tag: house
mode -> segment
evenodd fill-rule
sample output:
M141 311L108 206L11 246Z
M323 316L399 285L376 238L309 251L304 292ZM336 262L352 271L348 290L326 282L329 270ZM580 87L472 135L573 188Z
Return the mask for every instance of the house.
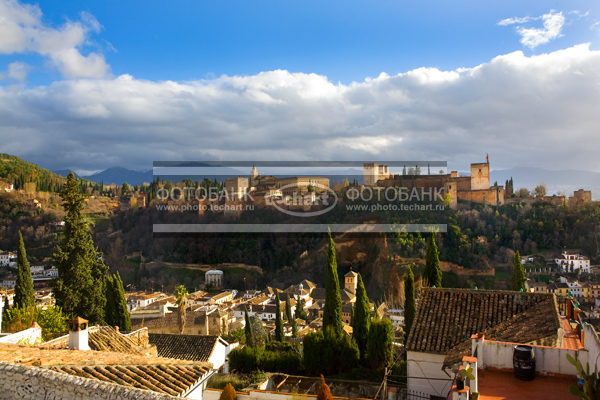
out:
M198 361L212 364L215 371L223 368L228 354L231 350L229 344L219 336L163 334L151 334L149 336L149 343L156 346L159 356L163 357L183 360Z
M17 258L15 253L7 251L3 251L5 252L0 252L0 266L5 266L12 267L16 266L16 264Z
M565 298L569 297L569 286L567 283L563 282L555 282L554 285L556 287L556 291L555 294L560 298Z
M214 373L211 363L163 358L150 353L146 350L157 350L154 346L140 344L147 339L147 331L142 330L124 336L111 327L88 329L86 320L79 319L71 321L69 335L37 346L0 343L0 382L10 382L10 386L4 387L3 398L26 398L30 399L47 398L50 392L52 398L107 398L161 400L181 398L201 399L208 380Z
M138 307L131 310L130 315L130 319L138 319L163 318L167 314L172 313L171 308L176 308L176 301L175 297L171 296L163 299L154 301L150 304L146 306Z
M561 257L555 258L555 262L557 266L561 268L565 272L581 272L590 273L590 260L589 258L578 253L573 253L565 251L561 255Z
M16 280L17 278L11 275L7 277L2 280L2 287L9 289L14 289L16 285Z
M162 293L158 292L148 293L142 292L137 293L129 293L125 295L127 302L128 311L131 312L134 308L141 307L145 307L151 304L161 298L166 296Z
M471 354L471 335L484 333L489 340L499 340L518 343L533 343L546 346L562 345L562 326L556 299L552 294L504 291L427 288L422 290L417 312L407 343L407 363L408 389L436 396L446 397L451 388L452 380L445 370L461 361L463 356ZM436 378L431 380L418 378Z

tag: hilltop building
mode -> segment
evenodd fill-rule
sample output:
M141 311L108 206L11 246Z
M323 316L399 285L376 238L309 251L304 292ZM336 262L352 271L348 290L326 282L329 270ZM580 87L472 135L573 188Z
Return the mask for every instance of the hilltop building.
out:
M407 175L404 168L403 174L390 174L388 166L375 163L364 164L364 184L367 186L390 187L439 188L443 188L443 196L450 195L450 206L456 209L458 200L493 205L504 205L505 191L504 187L497 184L490 186L490 169L489 158L486 157L486 163L473 163L470 167L470 176L460 177L457 171L452 171L448 174L430 175Z

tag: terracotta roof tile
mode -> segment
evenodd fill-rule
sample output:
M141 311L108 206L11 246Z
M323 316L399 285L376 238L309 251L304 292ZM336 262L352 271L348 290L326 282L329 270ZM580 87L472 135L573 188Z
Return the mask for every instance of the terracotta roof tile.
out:
M444 354L454 347L470 339L471 335L488 331L493 328L497 328L495 335L503 340L515 341L529 338L525 328L526 323L540 325L541 332L534 331L533 336L548 333L552 328L556 332L560 326L560 322L554 294L499 291L427 288L422 291L417 312L407 345L407 350ZM522 315L509 322L517 315Z
M190 335L160 334L149 333L149 342L157 347L159 356L164 357L186 360L206 362L208 361L219 338L218 336Z

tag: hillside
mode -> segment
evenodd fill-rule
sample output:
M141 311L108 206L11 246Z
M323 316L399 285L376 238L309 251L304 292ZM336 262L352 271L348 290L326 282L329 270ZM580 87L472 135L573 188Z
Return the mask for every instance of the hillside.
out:
M64 178L50 171L11 155L0 153L0 179L9 184L14 184L15 189L26 189L32 191L43 191L58 192L64 181ZM27 185L31 183L36 185Z

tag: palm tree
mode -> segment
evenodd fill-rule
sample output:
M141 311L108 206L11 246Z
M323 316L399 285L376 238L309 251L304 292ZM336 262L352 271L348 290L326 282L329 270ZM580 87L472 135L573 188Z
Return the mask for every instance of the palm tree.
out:
M185 326L186 312L185 307L186 309L186 304L188 292L184 286L180 285L177 289L175 293L176 301L178 308L178 326L180 334L182 334Z

